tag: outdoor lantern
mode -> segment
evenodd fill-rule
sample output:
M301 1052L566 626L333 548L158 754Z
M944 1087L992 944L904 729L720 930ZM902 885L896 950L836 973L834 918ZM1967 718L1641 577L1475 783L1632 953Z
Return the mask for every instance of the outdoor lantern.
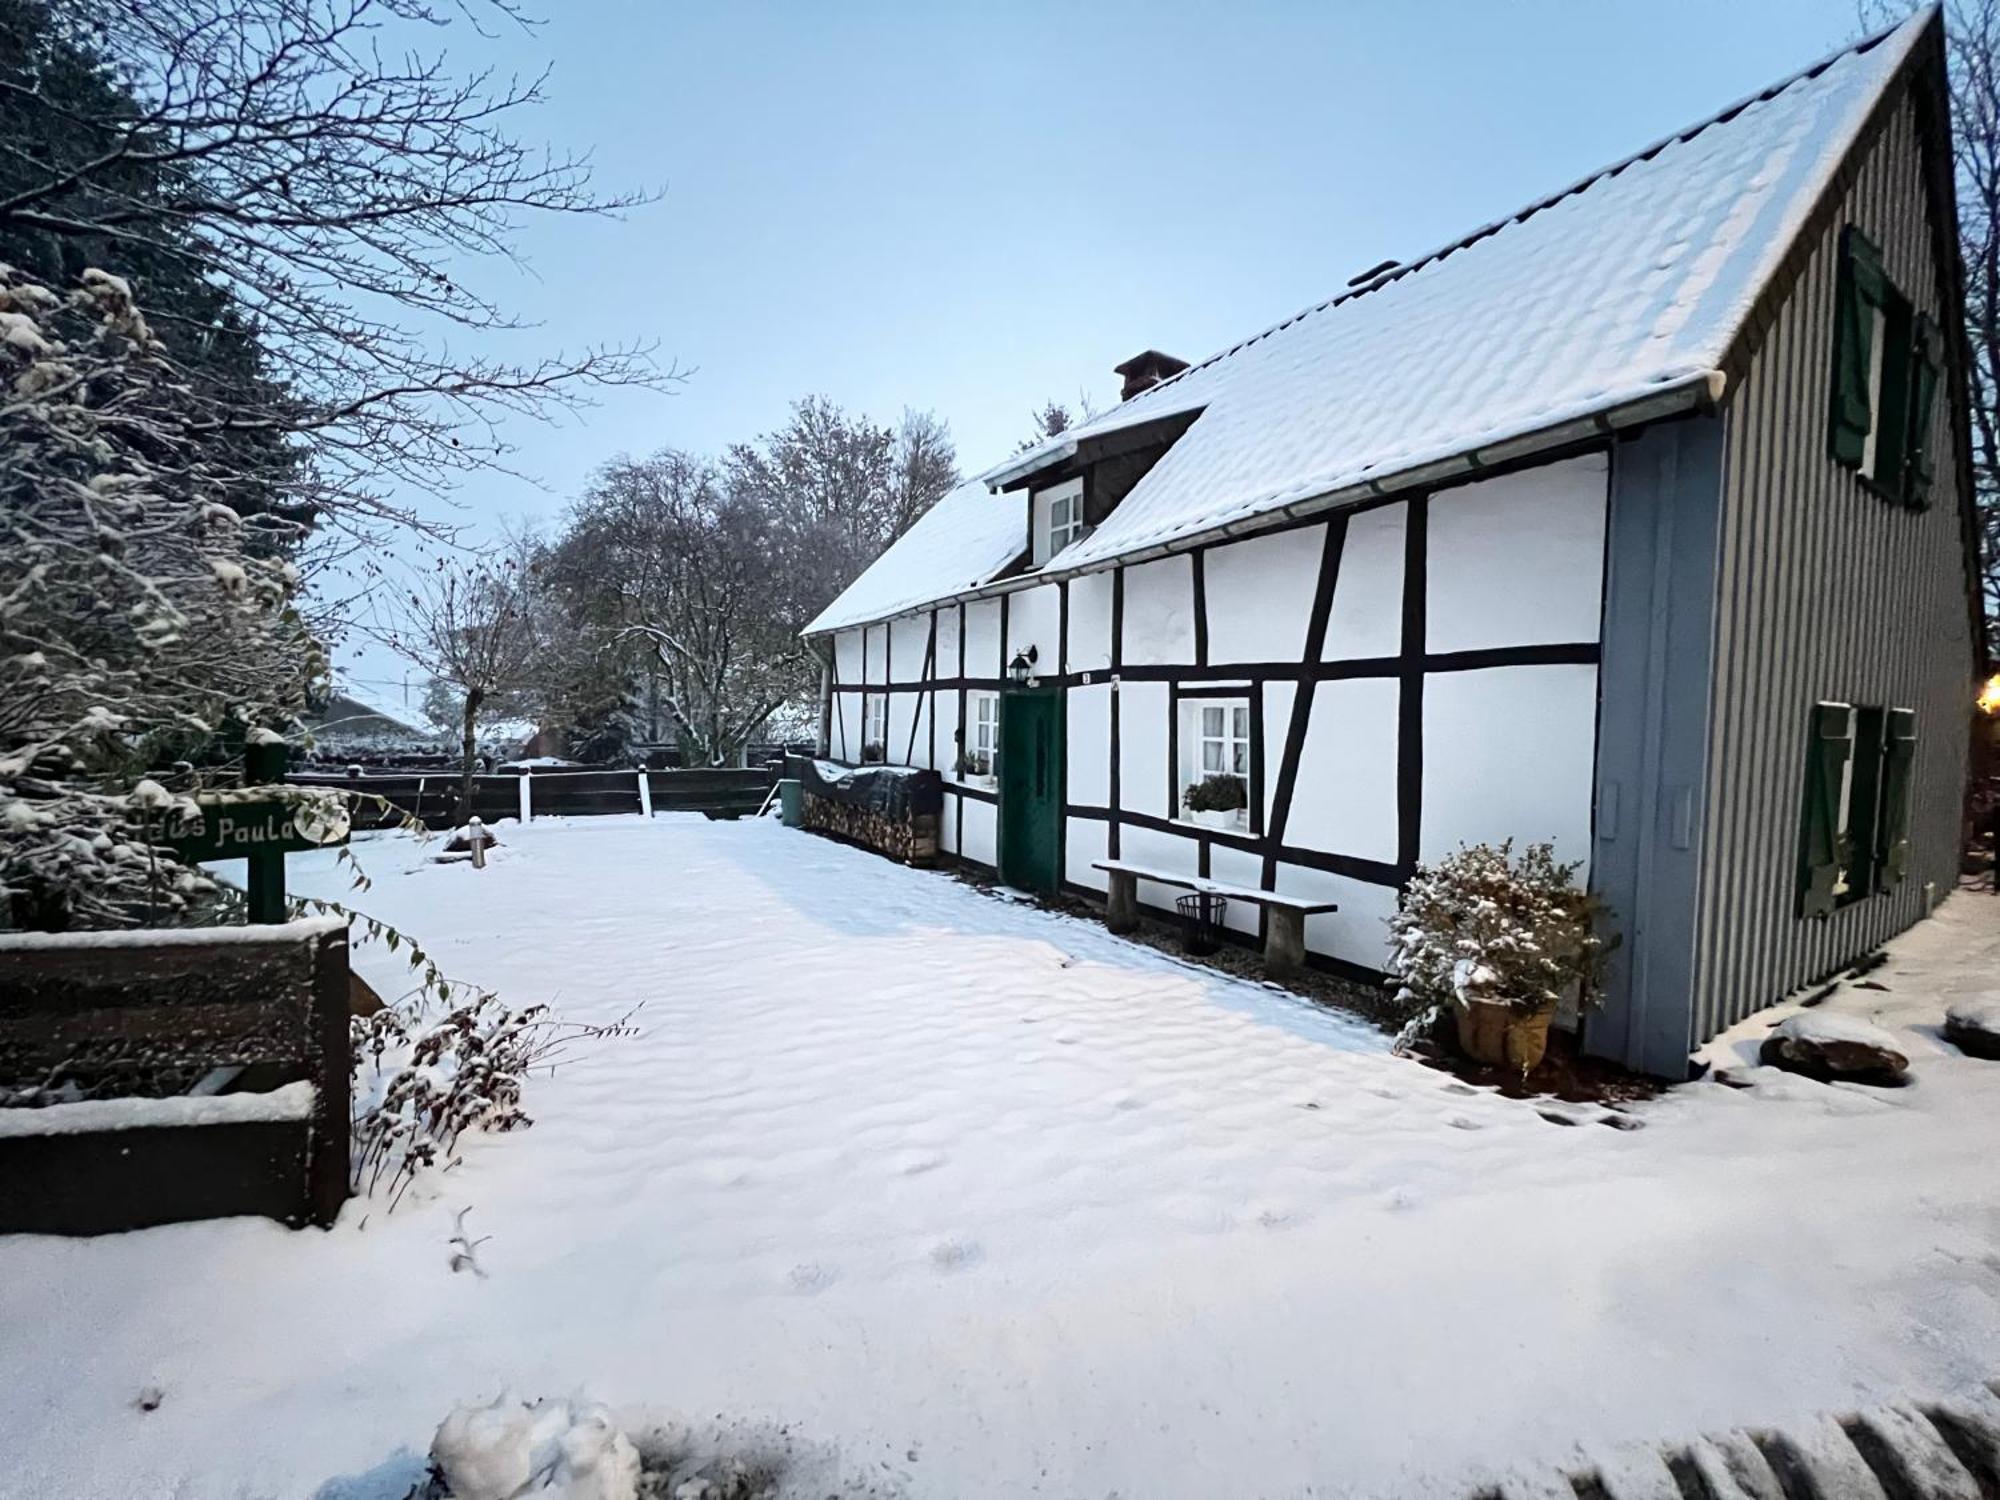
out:
M1016 686L1026 685L1030 680L1034 665L1038 658L1037 648L1031 645L1015 655L1008 667L1009 677Z

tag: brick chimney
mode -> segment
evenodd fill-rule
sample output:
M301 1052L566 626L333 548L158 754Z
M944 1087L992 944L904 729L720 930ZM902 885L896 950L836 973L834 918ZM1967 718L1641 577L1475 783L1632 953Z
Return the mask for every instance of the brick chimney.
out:
M1126 401L1189 367L1188 362L1156 350L1149 349L1116 366L1114 372L1122 378L1120 400Z

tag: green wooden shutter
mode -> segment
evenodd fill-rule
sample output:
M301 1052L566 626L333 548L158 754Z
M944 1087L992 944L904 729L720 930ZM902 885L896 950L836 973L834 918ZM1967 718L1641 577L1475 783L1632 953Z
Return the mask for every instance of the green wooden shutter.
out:
M1883 757L1881 814L1877 842L1877 889L1887 890L1900 883L1907 873L1909 858L1909 828L1916 727L1914 710L1890 709L1887 716L1887 734Z
M1906 503L1913 509L1927 509L1935 468L1935 455L1932 440L1932 418L1942 373L1944 342L1941 330L1926 314L1916 318L1909 400L1909 432L1903 494Z
M1841 863L1839 836L1841 788L1852 749L1852 712L1847 704L1819 703L1813 709L1805 771L1798 879L1798 915L1824 917L1832 914Z
M1877 248L1851 225L1843 233L1836 294L1829 442L1833 459L1850 468L1860 466L1871 427L1870 377L1873 335L1872 310L1883 305L1888 287Z

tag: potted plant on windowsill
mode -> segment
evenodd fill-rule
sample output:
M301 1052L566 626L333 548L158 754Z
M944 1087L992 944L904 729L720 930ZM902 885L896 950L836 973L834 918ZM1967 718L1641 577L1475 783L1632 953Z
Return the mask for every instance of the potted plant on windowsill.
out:
M865 765L882 764L885 760L885 746L879 742L867 742L862 746L861 757L861 763Z
M1476 1061L1529 1073L1545 1056L1549 1025L1564 997L1575 992L1580 1005L1592 1004L1604 959L1617 940L1599 932L1606 911L1598 897L1574 883L1578 863L1558 864L1549 843L1531 844L1515 860L1511 839L1498 845L1478 844L1463 847L1412 876L1398 913L1389 921L1393 945L1388 977L1409 1017L1404 1039L1430 1033L1449 1013L1462 1049Z
M1246 790L1242 778L1224 773L1214 773L1189 786L1183 794L1183 803L1190 819L1201 826L1222 830L1235 830L1241 826L1241 814L1247 806Z
M954 773L962 782L991 789L996 781L989 757L983 756L969 756L962 753L954 760Z

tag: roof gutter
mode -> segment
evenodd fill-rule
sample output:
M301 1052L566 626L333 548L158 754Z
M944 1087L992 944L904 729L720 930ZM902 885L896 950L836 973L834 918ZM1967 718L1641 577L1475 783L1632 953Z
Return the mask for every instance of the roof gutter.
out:
M1069 567L1043 569L941 596L889 614L814 631L815 636L921 614L945 602L967 602L1018 592L1056 582L1156 560L1203 545L1255 535L1351 505L1471 480L1483 470L1505 466L1540 453L1692 412L1711 412L1719 407L1729 383L1723 370L1697 372L1671 385L1598 412L1520 434L1448 457L1287 503L1205 529Z
M998 488L1073 458L1078 450L1078 439L1071 438L1053 447L1038 447L979 476L991 488Z

